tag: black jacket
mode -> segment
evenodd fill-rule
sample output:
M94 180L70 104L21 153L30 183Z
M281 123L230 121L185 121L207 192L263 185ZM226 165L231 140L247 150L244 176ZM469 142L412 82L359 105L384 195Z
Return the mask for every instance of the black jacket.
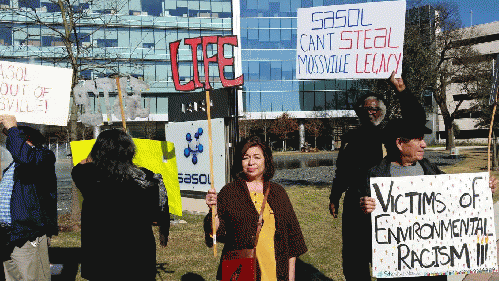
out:
M160 226L160 232L164 234L167 240L170 225L167 199L163 197L161 192L166 190L154 173L146 169L137 169L137 176L123 182L111 179L103 171L99 171L93 163L75 165L72 171L72 178L84 197L81 218L81 244L82 258L81 267L82 277L87 279L112 280L155 280L156 270L156 244L151 225L156 221Z

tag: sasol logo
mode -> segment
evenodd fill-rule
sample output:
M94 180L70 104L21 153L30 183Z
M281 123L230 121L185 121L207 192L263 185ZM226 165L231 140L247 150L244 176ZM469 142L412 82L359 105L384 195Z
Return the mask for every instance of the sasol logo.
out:
M186 148L184 150L184 155L187 159L192 155L192 162L195 166L198 162L198 154L203 152L204 148L200 141L199 142L200 137L203 133L203 129L199 127L194 135L193 139L191 133L186 133L186 139L188 143ZM180 184L189 184L200 185L211 184L210 178L210 174L196 173L178 173L178 179Z
M200 174L178 173L178 177L179 183L192 184L211 184L210 178L210 174Z
M192 154L192 162L194 165L197 164L198 160L197 154L202 153L204 149L202 144L198 142L200 137L203 133L203 129L199 127L197 131L194 135L194 137L195 141L193 141L191 133L187 133L186 135L186 139L188 142L187 148L184 149L184 156L187 158L191 156Z

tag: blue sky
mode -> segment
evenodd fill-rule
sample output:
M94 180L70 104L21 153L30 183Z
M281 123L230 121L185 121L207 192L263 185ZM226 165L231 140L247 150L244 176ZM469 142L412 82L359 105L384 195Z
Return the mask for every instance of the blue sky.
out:
M469 27L471 25L471 21L474 25L480 24L487 23L495 21L499 21L499 0L450 0L450 2L454 2L458 5L461 18L462 22L465 27ZM471 12L469 11L473 11L471 19Z

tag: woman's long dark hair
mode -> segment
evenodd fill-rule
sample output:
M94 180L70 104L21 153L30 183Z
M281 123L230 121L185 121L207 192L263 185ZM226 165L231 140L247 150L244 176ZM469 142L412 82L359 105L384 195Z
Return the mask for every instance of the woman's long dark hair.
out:
M261 148L263 152L265 167L263 177L264 181L269 181L274 175L275 171L275 167L273 159L272 152L269 146L258 136L251 136L241 141L236 148L233 161L232 172L233 177L237 177L246 178L242 168L242 160L245 154L249 148L257 146Z
M99 170L103 172L108 177L113 180L124 181L130 179L133 175L132 173L136 168L132 161L134 157L136 149L132 139L126 132L118 129L109 129L111 130L106 130L100 133L90 153L93 162Z

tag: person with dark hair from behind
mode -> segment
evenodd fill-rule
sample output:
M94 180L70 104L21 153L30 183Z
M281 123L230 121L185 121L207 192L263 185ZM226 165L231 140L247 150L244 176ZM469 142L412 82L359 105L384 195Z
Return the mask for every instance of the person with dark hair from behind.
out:
M288 196L283 187L270 181L274 174L275 169L271 150L259 137L254 136L241 141L235 151L234 160L232 169L234 180L223 187L218 194L210 190L206 196L206 202L209 207L215 205L217 209L216 224L217 228L216 233L217 241L225 244L221 259L229 251L255 248L254 239L256 234L259 215L265 192L270 188L268 197L263 214L263 224L256 247L258 280L266 281L285 280L295 280L295 268L296 258L307 251L303 236L296 216ZM213 246L212 231L212 208L205 218L204 227L206 242L209 247ZM217 274L217 280L222 280L222 259Z
M384 155L384 148L382 140L382 129L386 123L384 119L387 105L385 101L380 95L369 93L359 99L356 104L355 109L361 124L359 128L349 131L342 137L341 146L336 163L335 177L331 189L329 209L330 213L336 218L338 214L339 203L341 196L345 193L343 204L342 227L343 247L342 251L343 261L343 273L347 281L370 280L369 261L357 254L355 249L370 246L370 241L366 241L366 234L362 233L363 226L357 222L363 215L359 210L360 187L363 186L363 180L369 168L373 167L381 161ZM402 78L395 78L394 71L389 79L392 84L399 102L402 116L417 116L418 119L425 120L426 116L424 109L417 99L406 87Z
M112 129L100 133L88 157L75 166L72 171L72 177L77 187L82 192L83 200L81 223L81 248L82 254L81 271L82 277L91 280L155 280L156 272L156 245L152 227L153 223L159 225L160 244L166 247L169 233L170 221L167 194L161 176L146 169L135 166L132 161L136 150L132 138L122 130Z
M56 159L54 153L44 146L45 138L39 131L28 126L18 126L15 116L9 115L0 115L0 121L4 126L3 132L7 135L6 148L10 153L14 161L4 170L0 185L0 224L2 225L3 237L7 241L2 241L2 258L6 280L34 280L39 281L50 280L50 267L48 254L49 238L58 234L57 215L57 183L55 169L55 163Z

